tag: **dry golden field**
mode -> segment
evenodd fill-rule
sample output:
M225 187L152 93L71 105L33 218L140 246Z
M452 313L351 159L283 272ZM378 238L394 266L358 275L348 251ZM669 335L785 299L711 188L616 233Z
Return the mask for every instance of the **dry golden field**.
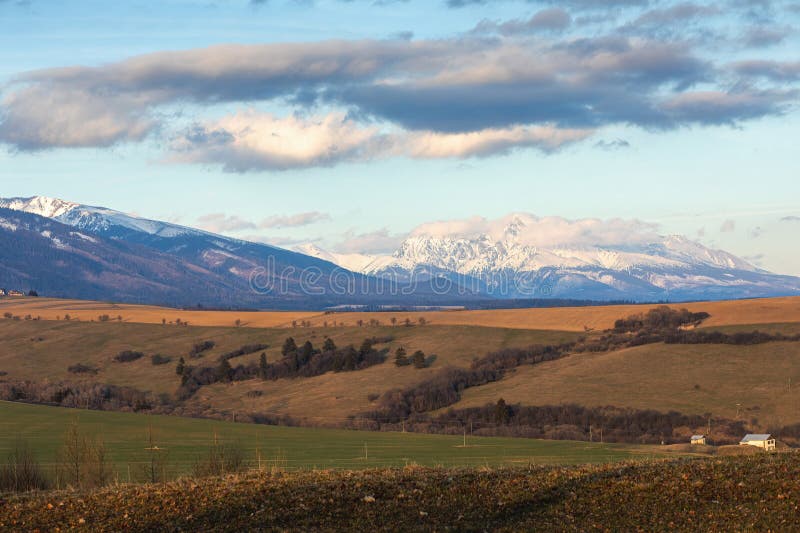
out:
M112 319L122 316L123 322L153 324L161 324L163 320L173 322L178 319L192 326L234 326L239 319L242 326L263 328L290 327L293 320L305 320L320 315L315 311L261 311L257 312L185 310L154 306L46 298L7 298L0 298L0 315L8 312L20 316L30 315L45 320L62 320L66 315L84 322L97 321L100 315L108 315Z
M475 358L502 347L523 347L538 343L558 343L574 339L577 333L567 332L457 326L299 328L295 329L276 328L188 327L154 324L8 320L0 318L0 370L11 380L89 380L159 393L174 393L181 382L174 369L179 357L184 356L188 364L215 366L220 355L248 344L260 343L270 345L264 350L270 363L281 358L280 350L286 337L292 336L299 345L309 339L318 348L328 336L339 346L353 344L357 347L366 337L393 337L392 342L378 346L390 350L387 362L356 372L331 373L311 378L283 379L275 381L250 380L201 388L193 402L211 404L216 408L269 413L322 420L327 417L341 417L358 413L370 407L369 394L418 383L445 366L465 367ZM392 361L393 353L401 345L410 353L418 349L437 357L430 368L396 367ZM210 339L217 344L196 361L187 356L194 343ZM133 362L121 363L112 360L122 350L143 351L146 356ZM67 367L81 363L98 369L98 374L91 376L70 374ZM233 365L257 362L259 351L231 360ZM171 363L154 366L149 357L156 353L171 357ZM249 399L245 393L254 389L262 390L263 396Z
M574 354L562 359L533 366L522 366L500 381L465 390L461 401L452 407L482 406L501 397L509 403L520 403L526 405L554 405L570 403L588 406L604 406L608 405L696 414L710 413L718 417L744 420L754 427L777 427L800 422L800 342L774 342L751 346L717 345L681 345L653 344L608 353Z
M347 417L372 409L376 396L391 389L414 386L447 366L464 367L493 349L564 342L583 334L584 328L604 329L618 318L650 309L653 305L510 310L397 313L357 313L186 311L154 307L36 298L0 299L0 313L21 316L21 320L0 319L0 371L8 372L7 379L48 380L84 380L127 386L156 393L174 393L180 383L173 366L197 341L214 340L217 346L194 364L215 365L219 355L246 344L266 343L268 361L278 360L283 339L292 335L299 344L309 339L318 347L328 335L339 345L358 344L367 336L393 336L392 342L381 346L392 352L401 345L410 353L418 349L438 357L429 369L398 368L390 361L357 372L331 373L316 377L266 381L254 380L203 387L189 403L221 410L287 415L313 423L334 425ZM498 382L466 390L456 408L483 405L503 397L507 402L534 405L573 403L590 406L611 405L641 409L674 410L690 414L710 413L727 418L757 419L760 427L800 422L800 343L777 342L753 346L703 345L651 345L610 353L573 355L557 361L520 368ZM800 298L769 299L685 304L689 309L713 315L703 326L735 330L800 333ZM114 355L123 350L143 351L147 357L128 363L113 362ZM66 367L80 363L99 369L94 377L70 375ZM172 357L172 363L154 367L149 356L157 353ZM233 365L258 361L258 352L232 360ZM416 322L423 315L427 326L402 327L405 317ZM380 319L382 326L355 326L357 320ZM312 327L291 328L292 320L312 322ZM190 322L191 328L168 324L177 319ZM111 316L109 322L97 322L102 314ZM43 320L24 320L26 314ZM392 316L399 325L389 326ZM243 327L232 327L238 319Z
M496 327L522 329L583 331L587 328L598 330L611 327L616 319L651 309L655 304L581 307L493 310L433 311L419 312L353 312L328 314L312 311L218 311L180 310L160 307L44 298L1 298L0 303L0 314L8 312L22 316L29 314L50 321L67 314L82 321L96 320L100 314L107 314L113 318L121 315L124 322L147 323L160 323L165 319L169 322L178 319L197 326L233 326L239 319L243 327L259 327L264 328L291 327L292 321L309 320L315 327L321 327L325 322L356 326L357 321L379 320L387 326L393 317L400 323L408 319L416 323L422 316L429 324ZM672 304L674 308L687 308L692 311L705 311L713 315L703 326L743 325L800 322L800 297Z

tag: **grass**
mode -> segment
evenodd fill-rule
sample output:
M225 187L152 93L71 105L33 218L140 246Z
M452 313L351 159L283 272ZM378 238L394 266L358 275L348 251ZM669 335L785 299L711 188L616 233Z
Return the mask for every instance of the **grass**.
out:
M366 336L393 336L395 341L381 347L392 351L402 345L410 353L418 349L437 356L432 367L422 370L406 367L398 369L391 361L361 371L336 374L332 373L310 379L291 379L263 382L259 380L203 388L195 402L209 402L219 409L246 410L305 417L343 417L369 409L368 395L419 382L446 365L465 366L488 351L504 347L522 347L537 343L556 343L574 338L576 333L459 326L298 328L294 329L257 328L185 327L148 324L0 320L0 371L8 372L6 380L65 380L90 379L97 382L128 386L157 393L173 393L180 383L174 369L179 357L184 356L189 364L215 364L220 354L236 349L245 344L264 343L271 346L266 350L268 361L280 359L280 349L286 337L293 336L299 345L309 339L319 348L328 335L340 346L352 343L358 346ZM217 345L197 361L185 357L193 345L201 340L213 340ZM67 367L84 363L99 369L99 374L90 377L77 376L68 372ZM123 350L143 351L146 357L128 363L114 362L113 357ZM170 364L153 366L149 357L156 352L174 359ZM245 364L257 361L260 352L234 359L231 364ZM254 388L264 392L260 398L247 398L246 393Z
M27 441L40 461L51 467L65 430L74 420L82 433L92 438L100 438L108 449L120 480L125 481L132 468L135 477L137 465L147 461L148 433L151 427L158 447L167 450L170 473L174 475L190 471L192 465L217 437L222 443L240 443L251 466L257 466L257 453L261 455L262 467L276 466L287 469L358 469L407 465L492 466L515 464L571 464L615 461L659 455L655 448L614 444L503 438L467 437L467 447L463 447L463 435L451 436L369 432L255 425L176 417L80 410L6 402L0 402L0 457L5 457L19 439Z
M227 311L188 311L157 307L84 301L41 298L1 298L0 313L9 312L22 316L29 314L51 320L67 313L84 321L95 320L100 314L122 315L125 322L160 323L165 317L169 322L179 318L194 325L209 326L232 326L239 319L244 327L290 327L293 320L308 320L318 328L325 322L342 322L349 326L355 326L358 320L378 319L387 325L393 316L401 323L407 318L414 322L423 316L430 324L474 326L525 329L583 331L586 327L597 330L611 328L616 319L649 310L654 304L631 305L497 310L357 313L324 314L319 312L290 311L286 312L265 311L253 312ZM685 307L692 311L706 311L712 315L705 325L712 326L790 322L800 322L800 297L776 298L671 304L675 308Z
M755 428L775 427L800 422L800 343L775 342L752 346L712 345L676 345L654 344L609 353L579 354L531 367L521 367L501 381L465 391L462 400L453 407L481 406L502 396L507 402L531 405L545 405L572 403L588 406L604 406L608 405L665 411L674 410L688 414L708 414L733 419L740 418Z
M3 297L0 300L0 314L7 312L20 316L30 315L40 317L44 320L53 320L62 319L67 313L73 319L84 321L98 320L99 315L108 315L112 319L122 316L125 322L161 324L164 319L168 322L173 322L177 319L189 322L190 325L228 327L235 326L238 319L242 326L255 327L290 327L293 320L299 321L320 315L319 311L261 311L257 312L239 311L219 311L185 310L154 306L49 298Z
M0 500L0 529L16 530L141 531L447 531L793 531L800 528L797 507L800 496L800 457L796 454L762 454L755 457L553 468L449 469L412 468L355 472L314 472L259 474L206 479L201 482L187 480L161 485L116 487L87 493L44 493Z

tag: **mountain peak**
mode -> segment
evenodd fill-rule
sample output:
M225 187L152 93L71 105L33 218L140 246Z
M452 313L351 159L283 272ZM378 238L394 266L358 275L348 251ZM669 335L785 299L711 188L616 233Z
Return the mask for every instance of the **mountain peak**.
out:
M12 198L0 199L0 207L34 214L48 218L56 218L62 216L80 206L78 204L55 198L44 196L34 196L25 198Z

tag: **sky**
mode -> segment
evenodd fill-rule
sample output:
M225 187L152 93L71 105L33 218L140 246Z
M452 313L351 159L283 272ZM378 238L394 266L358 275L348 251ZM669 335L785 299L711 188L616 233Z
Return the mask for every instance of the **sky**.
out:
M74 2L0 0L0 196L52 196L288 247L307 242L342 252L386 253L425 223L499 219L516 212L570 219L624 220L632 230L644 224L662 234L680 234L735 254L773 272L800 276L800 140L800 1L730 0L710 3L649 0L425 0L330 0Z

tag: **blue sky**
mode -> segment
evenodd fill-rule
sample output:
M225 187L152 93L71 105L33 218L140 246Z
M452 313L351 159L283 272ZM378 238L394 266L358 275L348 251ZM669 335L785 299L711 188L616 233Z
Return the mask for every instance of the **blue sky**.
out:
M800 257L795 244L800 226L800 158L798 154L800 67L800 2L782 1L701 3L633 0L552 2L502 0L405 2L339 1L197 2L76 3L0 0L0 176L3 196L49 195L288 246L309 240L339 250L387 251L405 234L424 222L481 216L494 219L518 211L578 219L587 217L637 219L657 224L661 233L679 233L744 257L774 272L800 275Z

